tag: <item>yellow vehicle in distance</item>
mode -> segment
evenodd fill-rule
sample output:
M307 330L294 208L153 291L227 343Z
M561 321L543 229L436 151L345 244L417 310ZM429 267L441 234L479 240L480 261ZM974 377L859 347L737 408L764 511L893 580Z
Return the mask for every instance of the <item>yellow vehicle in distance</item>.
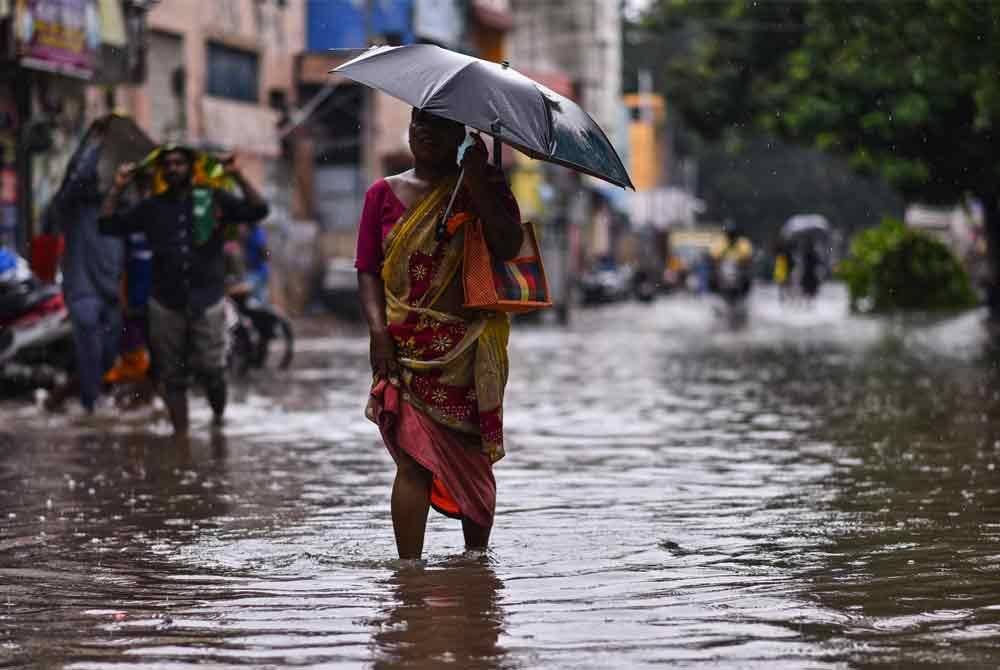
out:
M711 273L713 250L726 247L726 236L721 226L705 226L700 227L671 230L667 238L666 265L663 275L663 284L669 290L687 289L693 291L706 291Z

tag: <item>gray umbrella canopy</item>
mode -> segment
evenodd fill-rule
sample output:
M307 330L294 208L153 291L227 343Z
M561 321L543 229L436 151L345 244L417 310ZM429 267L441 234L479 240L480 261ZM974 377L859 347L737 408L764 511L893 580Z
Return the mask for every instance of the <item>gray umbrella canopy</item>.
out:
M331 71L384 92L422 110L459 122L495 137L533 158L559 164L623 187L634 188L626 170L608 138L592 118L575 103L505 65L490 62L435 46L422 44L398 47L374 47Z
M785 223L782 228L781 233L785 238L811 233L825 233L829 232L829 223L826 218L818 214L802 214L790 217Z

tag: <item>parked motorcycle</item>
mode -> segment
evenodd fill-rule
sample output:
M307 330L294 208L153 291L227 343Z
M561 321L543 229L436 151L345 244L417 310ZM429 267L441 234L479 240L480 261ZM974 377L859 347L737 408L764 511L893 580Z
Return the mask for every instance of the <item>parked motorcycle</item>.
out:
M231 293L227 298L227 324L230 336L228 358L229 369L237 376L245 376L250 369L262 369L266 367L272 342L280 338L283 344L282 356L278 364L279 369L288 369L294 357L294 333L290 322L270 305L262 302L245 293Z
M607 257L598 260L590 270L585 272L580 276L579 283L583 303L588 305L612 302L627 299L632 291L633 287L633 271L630 266L617 264L613 258Z
M43 282L31 272L25 260L6 249L0 249L0 387L6 391L39 388L51 388L63 382L74 365L72 331L69 314L60 288L56 285Z
M659 289L658 285L654 279L652 273L644 269L638 269L633 276L633 292L636 298L642 302L650 302L654 300Z

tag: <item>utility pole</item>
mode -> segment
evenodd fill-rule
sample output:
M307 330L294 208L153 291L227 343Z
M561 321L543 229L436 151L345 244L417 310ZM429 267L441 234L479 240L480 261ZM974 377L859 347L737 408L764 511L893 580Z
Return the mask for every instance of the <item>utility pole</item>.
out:
M374 146L374 131L376 107L375 90L363 85L362 96L360 126L361 145L360 149L361 169L363 176L359 188L365 188L376 180L376 164ZM371 47L374 41L374 20L375 0L365 0L364 9L364 48Z

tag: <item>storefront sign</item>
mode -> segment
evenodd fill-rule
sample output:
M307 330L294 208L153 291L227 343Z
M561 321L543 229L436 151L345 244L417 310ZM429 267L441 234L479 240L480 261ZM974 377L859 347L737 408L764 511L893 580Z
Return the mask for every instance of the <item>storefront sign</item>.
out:
M56 72L86 79L92 76L95 54L101 43L101 23L96 0L17 0L14 24L20 63L26 67Z

